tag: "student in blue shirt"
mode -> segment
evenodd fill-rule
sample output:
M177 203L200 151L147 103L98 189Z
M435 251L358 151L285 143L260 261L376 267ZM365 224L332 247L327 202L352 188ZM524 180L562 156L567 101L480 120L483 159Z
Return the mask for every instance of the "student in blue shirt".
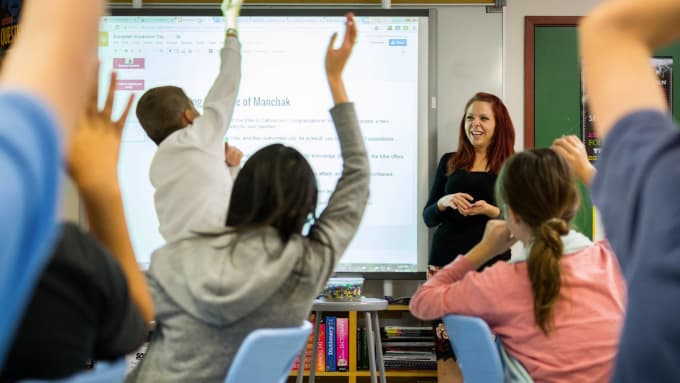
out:
M680 134L668 110L667 102L650 63L651 52L680 37L680 0L622 0L604 3L583 21L579 29L585 85L595 120L596 133L605 140L592 190L594 202L600 209L607 236L617 255L628 283L628 305L613 382L680 382L680 323L680 198Z
M132 103L131 97L119 120L113 120L111 114L117 78L113 73L104 107L100 110L97 105L97 91L92 93L78 126L69 142L67 159L69 172L81 196L88 219L90 234L86 233L72 223L62 225L60 238L47 265L39 279L17 330L4 367L0 371L0 383L29 379L58 379L67 377L83 370L89 360L114 360L134 351L144 342L153 316L153 307L150 293L134 255L127 230L117 173L120 145L123 127Z
M82 73L90 73L96 64L99 18L102 14L106 3L102 0L61 0L57 1L27 1L23 10L21 31L7 59L0 79L0 193L0 300L3 313L0 317L0 366L4 358L8 344L25 305L25 299L45 261L56 233L55 219L61 158L60 136L68 136L81 110L87 91L87 83L82 80Z

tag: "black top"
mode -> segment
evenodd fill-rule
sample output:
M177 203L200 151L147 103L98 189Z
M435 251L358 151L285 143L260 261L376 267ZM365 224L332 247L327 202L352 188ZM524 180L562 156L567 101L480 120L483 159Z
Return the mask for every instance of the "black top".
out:
M23 317L7 359L0 373L0 382L11 382L24 379L57 379L66 377L84 369L89 359L101 360L116 359L134 350L142 344L147 334L147 327L141 314L129 297L126 279L119 265L96 240L72 224L64 224L59 242L37 285Z
M466 253L481 240L487 222L490 218L485 215L465 216L460 214L457 210L448 208L442 213L437 207L438 200L445 195L462 192L471 195L475 201L483 200L492 205L496 205L494 190L497 176L491 172L472 172L461 169L457 169L454 173L448 175L448 160L453 153L446 153L440 160L427 203L423 211L423 218L426 225L431 228L437 226L432 240L428 264L443 267L460 255ZM485 267L501 259L506 260L511 259L509 251L482 265Z

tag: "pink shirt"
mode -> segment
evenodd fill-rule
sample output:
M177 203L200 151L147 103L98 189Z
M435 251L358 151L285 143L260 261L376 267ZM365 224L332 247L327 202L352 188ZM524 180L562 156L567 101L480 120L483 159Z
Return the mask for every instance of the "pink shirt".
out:
M427 320L440 318L448 313L480 317L486 321L511 355L521 362L536 382L609 382L622 326L626 301L625 283L617 261L608 243L602 241L561 257L563 281L560 298L553 308L554 328L546 337L536 324L533 315L533 301L526 262L507 263L499 262L481 272L474 271L472 264L463 256L459 257L423 285L411 299L410 310L416 317Z

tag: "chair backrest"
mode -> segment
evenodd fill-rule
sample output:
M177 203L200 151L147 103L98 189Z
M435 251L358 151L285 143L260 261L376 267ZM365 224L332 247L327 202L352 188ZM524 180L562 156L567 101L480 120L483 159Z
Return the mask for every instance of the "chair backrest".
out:
M462 372L465 383L503 383L503 368L498 349L488 325L481 318L455 315L447 315L443 319L449 338Z
M293 328L259 329L254 331L247 336L239 348L226 377L225 383L277 383L285 381L289 374L295 359L306 345L312 326L309 321L305 321L301 326Z
M25 380L20 383L119 383L123 382L127 366L124 357L114 362L109 363L105 362L97 362L94 370L88 371L84 371L67 378L58 380Z

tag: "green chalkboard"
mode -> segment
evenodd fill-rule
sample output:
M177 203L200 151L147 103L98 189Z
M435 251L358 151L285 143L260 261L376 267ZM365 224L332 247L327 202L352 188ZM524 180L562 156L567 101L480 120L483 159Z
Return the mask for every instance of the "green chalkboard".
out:
M563 135L574 134L580 137L581 127L581 75L577 41L577 31L575 26L536 26L534 30L534 147L538 148L551 146L553 140ZM587 235L593 236L593 221L592 204L587 189L580 184L582 201L578 215L574 223L577 229ZM655 53L655 56L673 57L673 63L676 70L680 68L680 43ZM676 115L680 112L680 97L676 97L675 86L673 86L673 110Z
M554 139L563 135L575 134L579 137L581 129L581 87L580 66L578 56L576 27L536 27L535 31L534 82L535 86L534 147L538 148L551 146ZM574 224L577 229L587 235L593 237L593 225L592 202L584 185L580 185L581 193L581 205Z

